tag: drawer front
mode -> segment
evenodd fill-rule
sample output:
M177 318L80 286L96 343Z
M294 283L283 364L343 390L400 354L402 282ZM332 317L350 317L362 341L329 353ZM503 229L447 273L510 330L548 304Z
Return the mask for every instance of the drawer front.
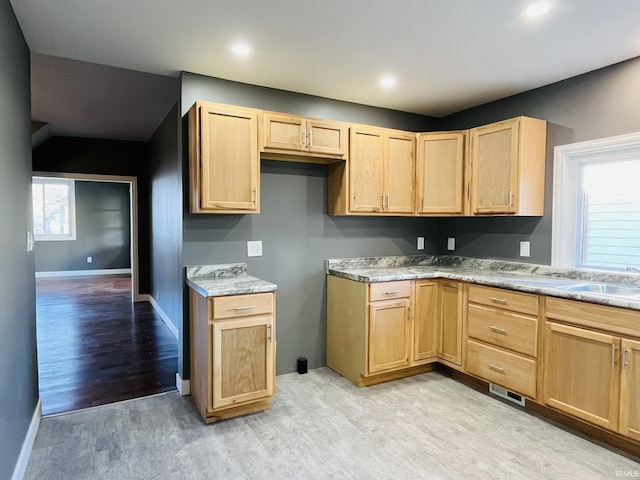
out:
M218 319L240 317L244 317L252 315L267 314L273 313L274 309L274 294L271 292L265 293L215 297L210 299L213 308L210 309L211 315L211 319Z
M537 353L537 319L506 311L473 304L468 306L468 319L467 330L468 336L481 340L487 343L508 349L528 356L535 357Z
M528 358L469 340L467 346L466 368L468 373L475 375L483 379L532 398L536 396L536 362Z
M475 285L469 285L468 296L469 302L492 306L536 316L538 315L538 295Z
M382 282L369 284L369 297L370 301L386 300L398 298L408 298L410 295L410 281L406 280L402 281Z

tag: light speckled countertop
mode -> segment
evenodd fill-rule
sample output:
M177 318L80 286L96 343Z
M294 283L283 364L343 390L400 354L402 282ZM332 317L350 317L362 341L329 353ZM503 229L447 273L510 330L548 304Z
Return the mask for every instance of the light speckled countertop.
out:
M327 260L326 270L327 274L361 282L382 282L386 281L437 278L443 278L520 291L633 309L640 310L640 291L635 296L615 296L586 292L566 290L567 287L596 283L630 286L640 288L640 275L582 270L523 263L449 256L399 256L395 257L371 257Z
M222 296L268 292L277 291L277 285L254 277L247 274L247 266L243 263L235 263L233 264L207 265L193 266L186 267L187 285L205 297Z

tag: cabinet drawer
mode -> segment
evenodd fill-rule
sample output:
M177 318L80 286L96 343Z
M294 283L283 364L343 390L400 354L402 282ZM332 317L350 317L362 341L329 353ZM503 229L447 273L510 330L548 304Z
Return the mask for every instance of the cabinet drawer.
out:
M273 301L274 297L274 293L261 293L254 294L214 297L210 300L212 304L210 319L217 319L239 317L244 317L252 315L266 314L273 313L274 309Z
M406 280L402 281L382 282L369 284L369 297L370 301L386 300L398 298L408 298L410 295L410 281Z
M471 304L468 308L468 336L481 340L488 343L530 356L535 358L537 350L537 319L489 307Z
M532 398L536 396L536 362L528 358L469 340L467 344L467 351L466 364L467 372L483 379Z
M469 285L468 296L469 302L483 304L532 315L538 315L538 296L533 294L524 293L501 289L474 285Z

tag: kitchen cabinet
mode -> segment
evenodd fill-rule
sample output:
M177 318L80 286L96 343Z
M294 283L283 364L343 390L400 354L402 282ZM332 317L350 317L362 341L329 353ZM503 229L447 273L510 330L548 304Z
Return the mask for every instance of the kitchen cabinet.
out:
M264 112L262 118L261 152L266 154L262 156L268 159L271 155L278 159L287 159L286 155L293 154L300 156L297 160L302 161L325 163L332 161L338 161L346 158L348 153L348 127L345 123L326 120L315 119L272 112ZM306 161L302 159L308 157Z
M411 327L409 314L410 306L408 298L396 300L386 300L369 303L369 360L367 372L371 374L409 366L409 356Z
M465 145L466 131L453 131L449 132L422 133L417 135L417 170L416 174L417 194L417 213L427 215L445 215L450 216L463 214L466 189L465 172L464 166L466 159Z
M544 212L544 187L546 144L546 121L525 117L518 117L513 119L473 128L469 130L470 146L469 152L470 176L470 215L503 215L542 216Z
M438 312L440 328L439 333L438 358L446 364L458 369L462 364L463 309L463 284L459 282L441 280L439 283L439 307Z
M546 319L545 336L544 400L547 405L591 423L622 434L635 440L640 440L640 374L638 367L640 356L640 343L637 326L640 314L636 311L547 297L545 312Z
M273 292L205 298L190 288L191 393L195 404L207 424L222 419L267 409L275 391L275 296Z
M349 178L349 213L376 214L413 214L415 209L414 201L415 181L415 134L380 128L352 125L350 129Z
M439 285L437 281L429 280L415 280L414 295L413 321L414 331L413 363L418 364L426 362L430 362L437 358L439 342Z
M205 102L196 102L189 112L189 204L191 213L260 213L260 188L258 140L258 125L261 112L257 110Z

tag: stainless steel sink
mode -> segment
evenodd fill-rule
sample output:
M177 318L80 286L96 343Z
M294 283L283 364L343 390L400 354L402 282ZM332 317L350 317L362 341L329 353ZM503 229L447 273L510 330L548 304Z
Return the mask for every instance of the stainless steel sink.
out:
M564 287L567 290L577 292L583 292L615 297L622 297L627 298L640 299L640 287L635 287L624 285L607 284L597 283L590 283L588 284L583 284Z

